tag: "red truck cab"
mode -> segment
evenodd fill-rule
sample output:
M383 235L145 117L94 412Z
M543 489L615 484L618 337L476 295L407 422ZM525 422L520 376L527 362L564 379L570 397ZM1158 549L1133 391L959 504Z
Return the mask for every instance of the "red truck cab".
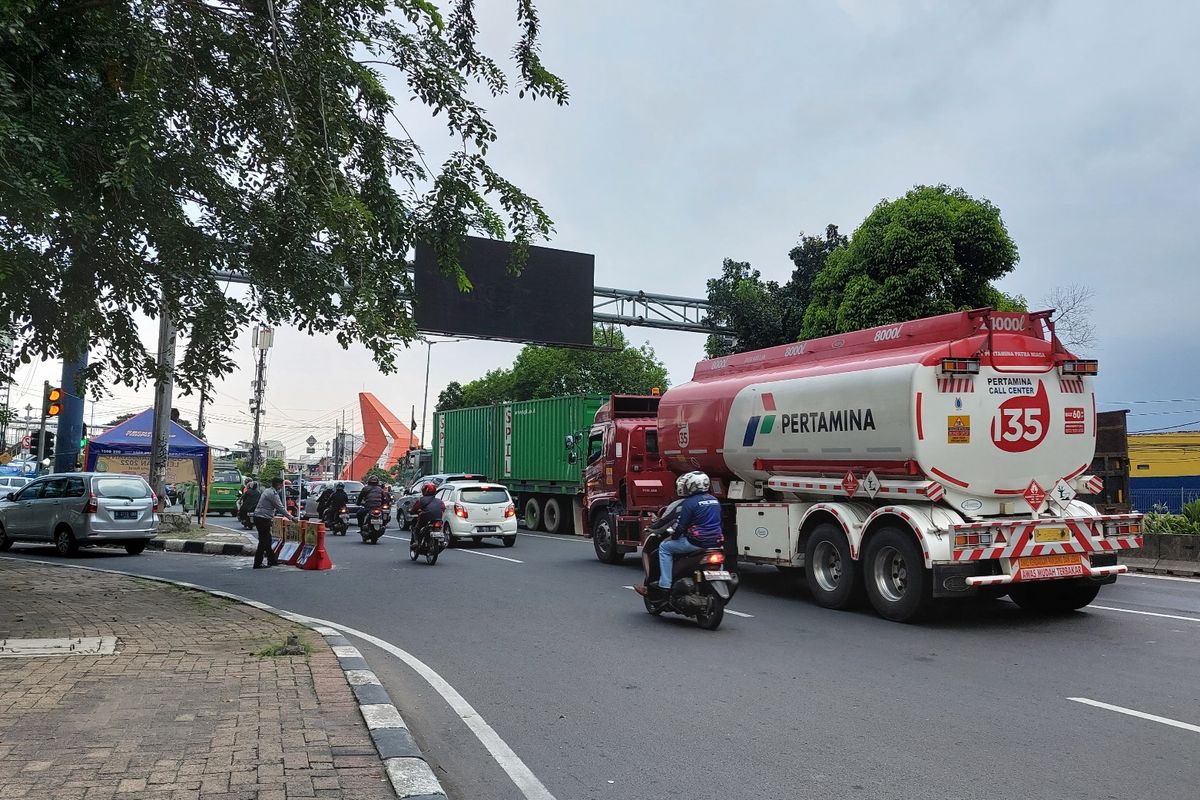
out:
M592 537L599 558L610 563L618 563L625 553L638 547L645 521L674 498L675 475L668 468L659 448L657 422L658 396L613 395L597 412L588 436L586 451L584 510L584 532Z

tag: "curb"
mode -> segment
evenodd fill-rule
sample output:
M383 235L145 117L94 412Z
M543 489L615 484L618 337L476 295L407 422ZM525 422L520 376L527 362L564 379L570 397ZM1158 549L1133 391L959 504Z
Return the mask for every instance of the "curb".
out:
M175 552L216 555L253 556L257 546L244 544L187 539L156 539L147 540L147 550L160 550L168 552Z
M326 626L313 624L296 615L261 602L223 591L210 589L192 583L154 576L139 575L121 571L27 559L39 565L81 569L153 581L199 591L256 608L312 630L321 635L334 654L354 695L358 707L396 795L403 800L446 800L447 794L413 738L405 722L376 675L370 669L364 657L341 632ZM164 540L168 542L205 544L191 540ZM1 556L6 560L26 560ZM205 552L192 549L183 552Z

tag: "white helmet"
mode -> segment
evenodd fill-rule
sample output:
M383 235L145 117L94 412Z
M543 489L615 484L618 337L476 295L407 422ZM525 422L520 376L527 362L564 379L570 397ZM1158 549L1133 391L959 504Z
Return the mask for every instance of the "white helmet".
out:
M708 476L704 472L698 471L693 471L680 476L676 482L677 496L684 497L709 491L711 486L711 482Z

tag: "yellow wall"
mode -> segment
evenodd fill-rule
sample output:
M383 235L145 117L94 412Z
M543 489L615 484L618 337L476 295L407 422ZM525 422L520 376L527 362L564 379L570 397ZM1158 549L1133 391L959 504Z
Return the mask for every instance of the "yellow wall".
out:
M1141 477L1171 477L1200 475L1200 431L1174 433L1130 434L1128 438L1130 466L1130 477L1135 479Z

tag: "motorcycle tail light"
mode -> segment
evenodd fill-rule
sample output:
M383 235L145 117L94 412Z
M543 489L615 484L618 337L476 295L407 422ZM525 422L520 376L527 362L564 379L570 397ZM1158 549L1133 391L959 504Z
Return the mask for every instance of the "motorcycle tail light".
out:
M460 504L456 503L454 506L454 514L462 519L468 519L468 513L466 509Z
M704 558L704 563L712 565L721 564L724 562L724 555L720 552L708 553Z
M515 506L511 504L505 508L504 512L504 516L506 519L516 517L516 511Z
M347 507L343 506L340 513L348 513L348 511Z

